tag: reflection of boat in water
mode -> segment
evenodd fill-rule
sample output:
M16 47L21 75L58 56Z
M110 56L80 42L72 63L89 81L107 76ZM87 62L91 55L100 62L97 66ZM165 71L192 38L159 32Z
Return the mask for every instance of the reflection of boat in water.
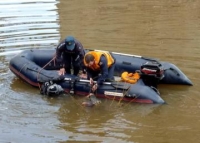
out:
M55 54L55 50L26 50L11 59L10 64L10 70L16 75L31 85L37 87L41 84L38 83L41 81L57 80L57 84L61 85L63 89L67 92L71 92L72 88L75 94L83 95L87 95L90 90L89 81L85 79L81 79L76 76L66 74L63 79L59 81L60 77L58 74L57 70L60 69L59 63L54 60L52 60ZM98 97L102 97L119 100L124 100L132 102L147 103L161 103L159 104L165 103L159 94L158 90L147 81L152 81L152 76L143 76L143 78L138 80L135 84L132 84L124 82L104 82L104 84L99 86L96 94ZM153 59L149 59L139 56L129 55L117 53L111 53L115 56L116 60L116 64L115 75L121 75L121 73L125 71L132 72L136 71L141 69L141 66L148 62L157 62ZM163 70L162 78L159 78L161 83L174 84L179 84L192 85L191 81L174 65L166 62L161 62ZM157 84L158 78L154 78ZM149 65L147 64L147 70Z

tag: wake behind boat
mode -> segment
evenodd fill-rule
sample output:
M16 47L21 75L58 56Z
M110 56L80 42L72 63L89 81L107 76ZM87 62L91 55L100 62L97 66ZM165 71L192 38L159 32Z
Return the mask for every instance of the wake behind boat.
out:
M98 89L96 93L96 97L102 97L112 99L121 100L125 100L130 102L147 103L155 103L162 104L166 102L161 98L159 93L156 88L155 84L159 83L192 85L191 81L174 65L170 63L164 62L159 62L153 59L150 59L139 56L116 53L112 52L116 59L115 75L121 76L122 73L126 71L132 73L136 71L151 72L143 77L133 84L125 82L118 81L112 82L104 82ZM67 74L61 78L56 71L60 69L60 65L55 60L51 60L55 57L55 50L25 50L11 59L9 67L12 72L17 76L23 80L31 85L37 87L41 85L41 81L54 81L63 88L65 92L70 93L73 89L73 93L80 95L87 95L90 90L89 81L86 79L81 79L76 76ZM157 67L150 63L159 63L159 66L162 66L162 71L158 72L164 72L157 78L157 72L155 77L150 75L154 69L150 69L147 67ZM88 52L89 50L85 51Z

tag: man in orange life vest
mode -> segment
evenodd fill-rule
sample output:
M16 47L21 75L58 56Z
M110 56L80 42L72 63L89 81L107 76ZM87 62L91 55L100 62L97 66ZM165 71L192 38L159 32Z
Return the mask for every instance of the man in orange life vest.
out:
M109 52L103 51L89 51L84 57L84 64L86 68L87 74L87 78L90 79L90 83L94 86L92 86L92 91L94 92L98 87L100 85L105 81L113 81L114 79L115 60L115 58ZM93 85L94 81L92 80L96 80L98 81L94 84Z
M83 60L85 53L84 49L81 43L76 39L72 36L68 36L67 38L60 42L61 43L57 46L56 53L56 58L58 62L60 62L62 67L59 72L60 75L64 75L65 73L70 74L71 74L71 65L73 66L74 74L74 75L78 75L80 69L81 70L83 71L84 67Z

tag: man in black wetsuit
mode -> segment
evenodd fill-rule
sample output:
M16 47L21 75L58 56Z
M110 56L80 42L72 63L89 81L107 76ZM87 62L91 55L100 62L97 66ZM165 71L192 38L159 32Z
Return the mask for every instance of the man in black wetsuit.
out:
M59 71L60 76L66 74L64 73L71 74L71 70L72 68L74 72L73 73L74 75L78 75L79 71L82 70L83 72L84 67L83 60L85 53L84 49L81 43L82 42L80 42L72 36L67 36L64 40L60 42L61 43L57 46L56 53L56 57L57 61L61 63L62 67Z

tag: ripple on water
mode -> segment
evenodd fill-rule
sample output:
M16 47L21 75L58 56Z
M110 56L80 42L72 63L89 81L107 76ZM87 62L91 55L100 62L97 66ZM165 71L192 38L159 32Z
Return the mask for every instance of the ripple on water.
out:
M12 51L19 47L22 49L27 47L32 48L43 48L44 46L48 47L53 44L57 44L59 37L59 30L60 26L59 21L59 16L57 10L57 5L58 1L54 0L21 0L17 1L9 0L4 2L0 2L0 30L1 36L0 43L0 47L3 47L0 52L0 55L4 55L1 53L4 52L12 50Z

